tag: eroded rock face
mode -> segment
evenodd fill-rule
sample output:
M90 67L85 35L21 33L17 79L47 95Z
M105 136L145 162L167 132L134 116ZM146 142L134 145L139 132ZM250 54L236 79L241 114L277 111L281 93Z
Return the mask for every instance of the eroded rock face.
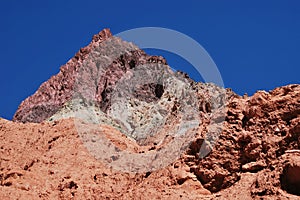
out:
M188 154L192 156L186 162L205 188L213 192L219 191L230 186L241 178L241 172L245 172L249 171L255 173L262 170L267 174L284 165L286 175L296 172L298 167L286 167L282 159L278 162L279 157L286 155L289 150L296 150L296 154L300 146L300 133L298 128L300 120L299 112L300 104L300 85L289 85L274 90L269 93L265 92L259 92L249 98L243 98L235 96L227 101L227 114L224 129L216 145L210 154L203 159L197 159L197 144L201 146L201 137L192 144ZM276 178L272 178L274 184L268 189L274 192L253 192L257 195L264 194L275 194L276 188L280 187L279 175L283 172L279 170L276 174ZM259 179L259 184L254 187L257 188L264 187L265 181ZM292 187L289 183L285 188ZM282 179L289 182L287 177ZM295 178L294 182L299 179ZM295 191L291 188L289 190Z
M81 48L79 52L70 60L65 65L60 68L60 72L41 85L39 89L31 96L22 102L14 116L12 121L25 122L40 122L46 120L57 112L67 102L79 95L80 97L93 102L100 106L104 112L109 106L111 93L116 83L128 70L133 68L137 65L149 63L155 63L166 64L166 60L158 56L150 56L132 44L123 41L118 38L113 37L109 29L105 29L98 34L94 36L92 41L87 47Z
M269 114L276 117L276 123L271 123L268 118L254 116L251 118L248 111L252 104L251 97L244 98L234 95L227 99L227 113L224 128L218 140L210 153L205 158L199 159L199 150L204 140L206 129L209 125L209 120L203 118L199 130L199 134L191 142L189 149L170 165L152 172L138 173L126 173L109 168L90 154L82 144L72 119L36 124L29 123L23 124L10 122L0 119L0 137L3 142L0 147L1 154L0 185L0 195L1 199L25 197L33 199L42 198L69 198L73 197L96 198L115 198L122 199L143 198L202 199L229 199L233 197L239 199L299 199L299 160L300 156L298 127L300 120L300 116L293 115L296 111L285 105L291 105L291 108L297 109L299 105L300 85L288 85L265 94L270 99L263 104L255 104L257 109L262 109L266 107L273 107ZM101 133L115 144L119 149L137 153L155 151L160 148L160 144L152 144L141 146L124 135L112 126L104 126ZM292 113L289 121L282 120L283 115L285 120L288 112ZM97 127L97 124L83 123L88 127ZM269 104L281 105L282 110L278 109ZM288 93L274 91L285 91L291 89ZM250 117L246 123L244 117ZM204 111L200 111L201 116Z
M91 44L79 51L66 65L62 66L60 72L41 85L36 93L22 102L14 117L14 123L0 119L0 137L3 143L0 147L1 154L0 185L0 197L27 195L30 198L62 198L81 197L92 198L145 199L147 194L151 199L156 198L176 199L180 198L191 199L244 199L262 198L299 199L300 103L300 85L295 84L277 88L269 92L259 91L251 97L240 97L230 90L208 83L196 83L183 73L171 71L164 58L157 56L150 56L134 45L112 36L109 30L105 29L93 37ZM89 138L87 133L89 129L96 135L107 138L115 146L106 156L102 161L91 153L99 140L95 137ZM153 161L141 156L141 163L149 163L141 166L146 170L128 171L126 162L134 158L125 157L122 151L126 151L136 155L153 155ZM181 150L164 151L165 147L171 144L174 138L192 132L191 137L181 137L189 140ZM166 164L154 166L159 159L172 158L172 162ZM113 162L123 162L125 168L114 169ZM181 153L178 157L172 157L173 152ZM40 122L22 124L16 122ZM89 142L91 149L88 148L85 139ZM27 148L23 152L24 144Z
M211 84L196 83L183 72L173 72L162 56L150 56L134 45L112 36L109 30L105 29L93 38L91 44L81 50L66 65L62 66L60 72L42 85L36 93L21 103L14 117L13 121L24 122L41 122L47 120L56 120L72 116L78 118L84 118L94 122L108 123L121 131L126 135L136 140L141 144L152 143L158 143L166 135L182 134L190 129L196 129L201 121L198 111L203 111L204 115L218 111L217 123L221 123L225 118L225 108L226 90ZM160 134L155 137L161 139L152 139L154 134ZM96 112L86 112L92 109Z

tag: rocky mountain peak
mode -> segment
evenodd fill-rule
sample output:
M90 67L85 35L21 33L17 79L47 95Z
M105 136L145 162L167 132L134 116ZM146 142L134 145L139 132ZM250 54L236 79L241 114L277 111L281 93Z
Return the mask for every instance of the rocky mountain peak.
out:
M173 72L163 57L148 55L132 43L126 42L112 35L108 28L93 37L89 45L81 49L76 55L60 68L60 72L41 85L37 91L21 103L11 123L0 118L0 137L3 142L0 149L0 198L10 195L17 198L22 194L31 199L44 198L69 198L73 197L131 199L160 198L171 199L263 199L299 199L300 177L300 84L293 84L280 87L270 91L259 91L252 96L239 96L229 89L221 88L211 83L197 83L182 72Z
M102 102L101 107L105 109L108 98L107 96L118 80L129 70L135 67L135 66L154 62L154 63L167 64L165 59L160 56L150 56L132 44L125 42L118 38L113 37L109 29L105 29L93 36L92 42L87 46L80 49L73 58L60 68L60 72L41 85L39 89L34 94L23 101L20 105L13 118L13 121L24 122L40 122L47 119L61 109L64 104L72 99L76 94L80 93L87 98L94 101L99 104ZM82 90L79 92L74 90ZM91 95L88 97L84 95ZM82 81L80 84L77 82Z
M105 40L113 36L109 28L106 28L104 29L97 34L93 36L92 43L96 43L98 42L100 43Z

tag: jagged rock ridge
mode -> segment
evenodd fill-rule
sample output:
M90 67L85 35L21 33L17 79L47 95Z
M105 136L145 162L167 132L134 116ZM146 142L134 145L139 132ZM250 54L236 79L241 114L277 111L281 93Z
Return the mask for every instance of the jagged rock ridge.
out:
M65 65L60 68L60 72L41 85L39 89L33 95L22 102L14 116L12 121L25 122L41 122L48 118L57 112L64 104L72 99L76 89L82 90L81 94L95 95L87 98L91 99L100 104L101 108L105 111L109 98L109 92L116 82L128 69L132 68L136 65L153 62L167 64L164 58L156 56L149 56L144 52L132 44L120 40L120 39L113 37L109 29L105 29L98 34L94 36L92 41L87 47L81 48L79 52L70 60ZM105 71L98 72L99 65L103 64L107 64ZM94 57L99 55L106 56L108 60L98 60ZM79 86L75 81L81 81L85 88L73 88ZM103 41L111 40L104 45L110 45L109 48L102 47ZM90 70L89 74L82 72L88 68ZM117 55L119 51L122 55ZM112 52L107 52L108 49ZM94 80L98 81L96 84Z

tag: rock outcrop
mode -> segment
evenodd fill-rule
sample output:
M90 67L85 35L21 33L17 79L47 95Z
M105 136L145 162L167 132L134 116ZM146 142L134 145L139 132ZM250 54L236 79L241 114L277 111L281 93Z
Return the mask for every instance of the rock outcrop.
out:
M36 93L22 102L17 111L12 122L0 119L0 167L0 199L68 199L72 198L85 199L263 199L299 199L300 181L300 85L295 84L277 88L269 92L259 91L250 97L237 95L229 89L225 89L209 83L196 83L183 73L170 70L165 59L159 56L150 56L134 45L112 36L109 30L105 29L93 37L92 41L87 47L83 48L65 65L61 67L60 72L41 85Z
M87 47L81 48L79 52L70 60L60 68L60 72L41 85L35 94L24 100L19 107L13 118L13 121L22 122L41 122L47 119L57 112L64 104L74 98L74 95L82 95L89 100L91 100L100 105L102 110L106 110L108 106L109 96L112 89L116 83L128 70L133 68L137 65L154 62L159 63L166 64L166 60L161 57L148 55L137 47L130 43L125 42L118 38L113 37L109 29L104 29L98 34L93 36L93 40Z

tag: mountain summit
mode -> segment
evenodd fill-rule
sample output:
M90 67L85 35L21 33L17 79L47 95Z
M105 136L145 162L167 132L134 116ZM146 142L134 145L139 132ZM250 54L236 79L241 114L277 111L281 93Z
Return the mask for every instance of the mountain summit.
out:
M219 87L212 83L197 83L182 72L173 72L163 57L148 55L135 45L113 36L108 28L95 35L90 44L79 51L73 58L60 68L60 72L41 85L37 91L21 103L13 118L13 123L0 118L0 137L2 142L0 146L0 199L194 199L299 199L300 179L300 85L294 84L280 87L268 92L260 90L252 96L239 96L229 89Z
M137 47L130 43L125 42L118 38L113 37L109 29L105 29L93 36L92 42L87 46L80 49L73 58L60 68L60 72L41 85L39 89L31 96L22 102L14 116L12 121L23 122L40 122L48 118L57 112L63 105L74 97L76 90L83 90L87 89L87 91L76 91L79 93L91 93L89 99L92 99L99 104L105 109L105 102L109 99L106 97L115 84L117 80L121 78L126 72L128 70L135 67L135 65L140 65L145 63L156 62L166 64L166 60L161 57L153 56L148 55ZM85 88L79 88L79 84L84 84ZM84 70L88 70L89 74L85 73ZM82 81L82 83L78 83L78 81Z

